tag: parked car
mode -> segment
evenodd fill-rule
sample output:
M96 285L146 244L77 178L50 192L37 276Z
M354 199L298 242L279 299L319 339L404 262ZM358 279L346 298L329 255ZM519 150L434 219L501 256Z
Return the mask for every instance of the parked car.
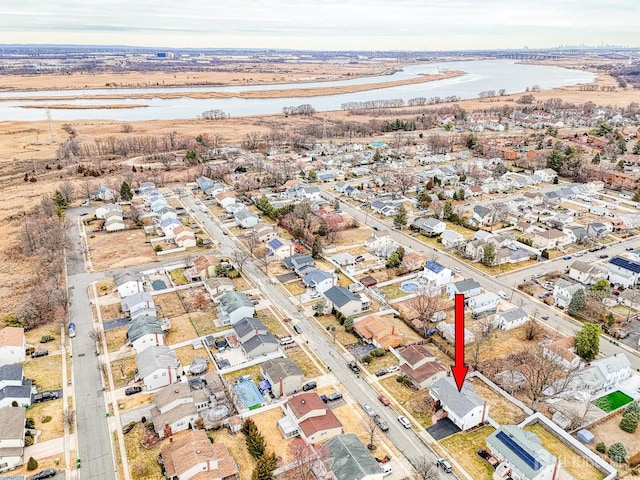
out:
M411 422L404 416L400 415L398 418L398 421L402 424L404 428L408 429L411 428Z
M360 370L358 366L355 362L350 362L349 361L348 366L353 373L355 373L359 374L360 372Z
M124 393L128 396L136 394L141 392L142 391L142 387L138 386L133 386L125 389Z
M288 336L280 339L279 343L281 344L279 345L286 345L294 343L295 341L292 337Z
M435 465L443 470L447 473L451 473L452 472L452 468L450 464L446 459L442 458L438 458Z
M388 398L383 395L379 395L378 398L378 400L385 406L389 406L390 404L390 400L389 402Z
M363 409L369 416L374 416L375 414L374 410L372 408L369 404L365 403L361 405Z
M503 291L499 291L497 292L498 296L499 296L504 299L509 299L509 294Z
M388 373L386 369L380 369L375 372L375 376L379 377L383 376Z
M634 247L626 247L625 249L626 251L630 251L634 250Z
M598 256L600 257L598 258L604 259L609 257L609 255L607 254L602 254Z
M302 386L302 390L305 391L309 391L314 389L317 388L317 383L314 381L310 381Z
M562 259L567 260L569 260L573 257L570 255L566 255L562 257L564 258Z
M326 404L329 401L327 396L325 395L320 395L320 399Z
M359 255L355 257L355 261L357 262L361 262L365 261L365 258L361 255Z
M542 320L547 321L549 320L549 317L547 316L542 316L542 318L541 316Z
M339 399L343 397L343 394L339 391L337 391L332 393L328 396L328 400L330 401L334 401Z
M48 350L36 350L38 351L34 351L31 355L31 358L36 358L46 356L48 355Z
M33 480L40 480L48 478L50 478L56 475L57 471L54 469L45 469L38 473L37 473L31 477L32 479Z
M392 365L386 368L388 373L392 373L397 371L399 370L399 366L397 365Z
M34 394L32 399L33 403L39 403L44 401L58 399L59 397L58 392L56 391L45 391L43 392Z
M452 271L459 274L461 271L462 270L458 267L454 267L453 266Z
M621 292L618 290L616 289L612 291L612 294L617 296L620 295Z
M294 331L298 334L301 334L302 332L302 328L297 324L293 326Z

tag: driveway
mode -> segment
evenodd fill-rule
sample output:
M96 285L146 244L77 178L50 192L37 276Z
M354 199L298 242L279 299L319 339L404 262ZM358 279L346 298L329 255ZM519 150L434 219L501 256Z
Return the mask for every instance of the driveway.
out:
M448 418L443 418L432 425L426 429L429 434L436 440L438 441L461 431L461 429L457 426Z

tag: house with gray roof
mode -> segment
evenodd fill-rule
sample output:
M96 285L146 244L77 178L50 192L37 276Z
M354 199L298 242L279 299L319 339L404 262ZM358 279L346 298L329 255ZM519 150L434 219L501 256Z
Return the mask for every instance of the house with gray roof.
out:
M275 358L277 359L268 360L260 365L260 370L264 379L268 381L271 386L271 390L275 397L288 396L301 389L304 379L304 375L301 369L294 361L289 358Z
M0 409L0 424L2 427L0 430L0 473L19 467L23 464L24 442L25 433L26 411L25 407L4 407Z
M589 263L577 260L570 265L569 270L569 277L574 280L586 285L591 284L595 280L594 275L596 271L593 265Z
M583 286L579 284L573 284L563 279L558 279L555 284L553 291L553 296L555 303L555 305L564 308L568 307L575 293L580 290L584 290Z
M246 209L241 209L237 211L233 214L236 222L238 226L245 229L247 228L251 228L255 226L259 223L259 217L255 215L245 208Z
M493 325L497 328L504 330L509 330L524 324L529 319L529 314L519 307L515 307L504 311L497 311L493 320Z
M313 267L306 267L299 272L301 278L306 288L310 290L313 293L322 294L337 283L336 274L332 271L323 271Z
M487 451L501 462L494 473L495 478L511 478L523 480L555 480L560 470L559 460L545 449L537 435L513 425L505 425L496 430L486 438Z
M482 424L487 420L489 412L489 405L481 398L476 393L474 388L469 382L465 382L460 392L453 377L446 377L438 380L429 387L429 394L436 403L436 408L441 408L446 412L447 416L460 430L464 431Z
M0 408L11 406L14 401L19 405L27 407L31 406L31 396L33 388L32 381L24 378L23 371L23 366L20 364L7 364L0 367Z
M334 308L339 311L345 316L353 316L370 310L371 306L369 298L362 294L354 293L348 289L340 286L334 286L323 292L329 308Z
M116 272L113 276L116 289L121 297L126 297L143 291L143 281L140 275L125 271L120 272Z
M141 309L151 310L155 310L155 304L152 295L147 292L141 291L134 294L127 296L121 300L121 310L124 312L129 312L134 313Z
M333 437L326 442L324 448L327 449L329 458L328 464L335 477L336 480L382 480L384 473L381 467L371 454L358 438L355 434L341 434Z
M259 319L247 317L234 324L233 327L241 347L247 358L251 359L277 351L279 344L277 340L262 323Z
M173 434L186 430L194 425L198 417L198 413L206 408L210 405L206 392L202 389L191 389L188 383L179 382L178 384L166 386L154 394L154 405L151 409L151 417L154 427L160 438L164 438L165 426L170 426Z
M167 346L152 346L143 350L135 356L136 360L137 370L136 379L142 381L147 390L153 390L178 382L182 372L182 368L176 353Z
M441 240L442 244L445 248L454 248L461 244L464 240L464 236L458 232L453 230L449 230L445 229L440 235Z
M311 255L306 254L294 253L292 256L286 257L283 261L284 266L290 270L297 272L301 268L307 266L315 266L315 261Z
M131 320L127 325L127 341L134 349L138 353L152 346L162 346L166 345L166 341L161 321L155 316L150 316L144 315Z
M430 236L436 236L442 234L446 229L446 224L438 219L432 218L417 218L411 225L411 227L419 231L425 235Z
M456 282L449 283L447 286L447 293L450 299L454 298L456 294L463 294L467 298L475 296L481 294L481 287L479 283L473 279L466 279Z
M217 308L218 318L218 322L222 325L232 325L246 317L253 317L256 309L245 293L233 291L223 294L218 298L219 304Z

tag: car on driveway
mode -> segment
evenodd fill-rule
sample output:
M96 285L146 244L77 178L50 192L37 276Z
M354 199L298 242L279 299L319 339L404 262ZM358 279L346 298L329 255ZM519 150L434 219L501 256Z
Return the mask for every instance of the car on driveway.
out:
M541 316L542 320L547 321L549 320L549 316L542 316L542 318Z
M36 350L38 351L34 351L31 355L31 358L36 358L46 356L48 355L48 350Z
M386 375L388 373L386 369L380 369L375 372L375 376L380 377Z
M602 254L598 256L600 257L598 258L604 259L609 257L609 255L607 254Z
M401 415L398 417L398 421L402 424L404 428L408 429L411 428L411 423L407 418L407 417Z
M32 399L33 403L38 403L49 400L54 400L59 398L58 392L56 391L45 391L43 392L34 394Z
M332 393L327 397L329 401L334 401L339 399L343 397L343 394L339 391L337 391Z
M317 383L314 381L310 381L302 386L302 390L305 391L309 391L314 389L317 388Z
M365 403L361 405L363 409L369 416L371 416L375 415L375 413L371 406L369 404Z
M378 400L385 406L389 406L390 404L390 400L389 402L388 398L383 395L379 395L378 398Z
M142 387L138 386L134 386L126 388L124 392L126 396L128 396L136 394L141 392L142 391Z
M386 369L388 373L392 373L397 371L399 370L399 366L397 365L392 365L388 367Z
M459 274L461 271L462 270L458 267L454 267L453 266L452 271Z
M45 469L38 473L37 473L31 477L32 479L33 480L41 480L43 479L50 478L56 475L57 471L53 469Z

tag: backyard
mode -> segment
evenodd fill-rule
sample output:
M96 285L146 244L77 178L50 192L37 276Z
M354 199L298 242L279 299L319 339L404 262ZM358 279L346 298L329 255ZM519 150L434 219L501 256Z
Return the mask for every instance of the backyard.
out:
M599 442L604 442L607 448L613 443L620 442L626 447L629 457L640 451L640 436L637 431L633 433L624 432L619 426L624 411L620 411L603 422L589 428L589 429L595 437L595 441L588 445L595 452L595 445Z
M183 315L175 316L169 320L171 325L169 332L166 333L166 340L168 345L174 344L193 339L197 337L196 332L190 318L190 314L181 314Z
M633 399L624 393L618 390L610 393L591 402L596 406L602 410L607 413L611 412L633 401Z
M490 426L485 426L467 433L461 432L450 436L440 441L440 444L448 450L448 454L456 460L471 476L475 480L491 480L494 470L491 465L476 454L477 451L486 448L486 439L495 429Z
M239 467L239 480L250 480L256 463L254 459L249 455L246 444L245 435L239 432L231 435L227 429L221 429L210 432L214 442L219 442L224 444ZM266 437L267 432L262 432Z
M302 348L296 348L286 352L287 357L294 361L300 368L307 379L316 377L323 374L313 362L309 356L305 352Z
M486 401L490 406L489 416L502 425L507 425L518 424L527 417L526 413L501 395L495 392L486 384L478 378L473 378L468 380L473 386L477 394Z
M64 433L63 414L63 400L59 399L46 402L36 403L27 409L26 414L27 418L31 418L34 420L36 429L41 432L38 438L38 442L42 442L48 440L61 437Z
M162 441L151 448L147 448L143 447L141 442L144 434L144 429L141 424L137 424L129 433L124 436L124 440L132 478L136 479L155 480L161 480L165 478L162 474L161 466L157 463L157 458L163 443Z

